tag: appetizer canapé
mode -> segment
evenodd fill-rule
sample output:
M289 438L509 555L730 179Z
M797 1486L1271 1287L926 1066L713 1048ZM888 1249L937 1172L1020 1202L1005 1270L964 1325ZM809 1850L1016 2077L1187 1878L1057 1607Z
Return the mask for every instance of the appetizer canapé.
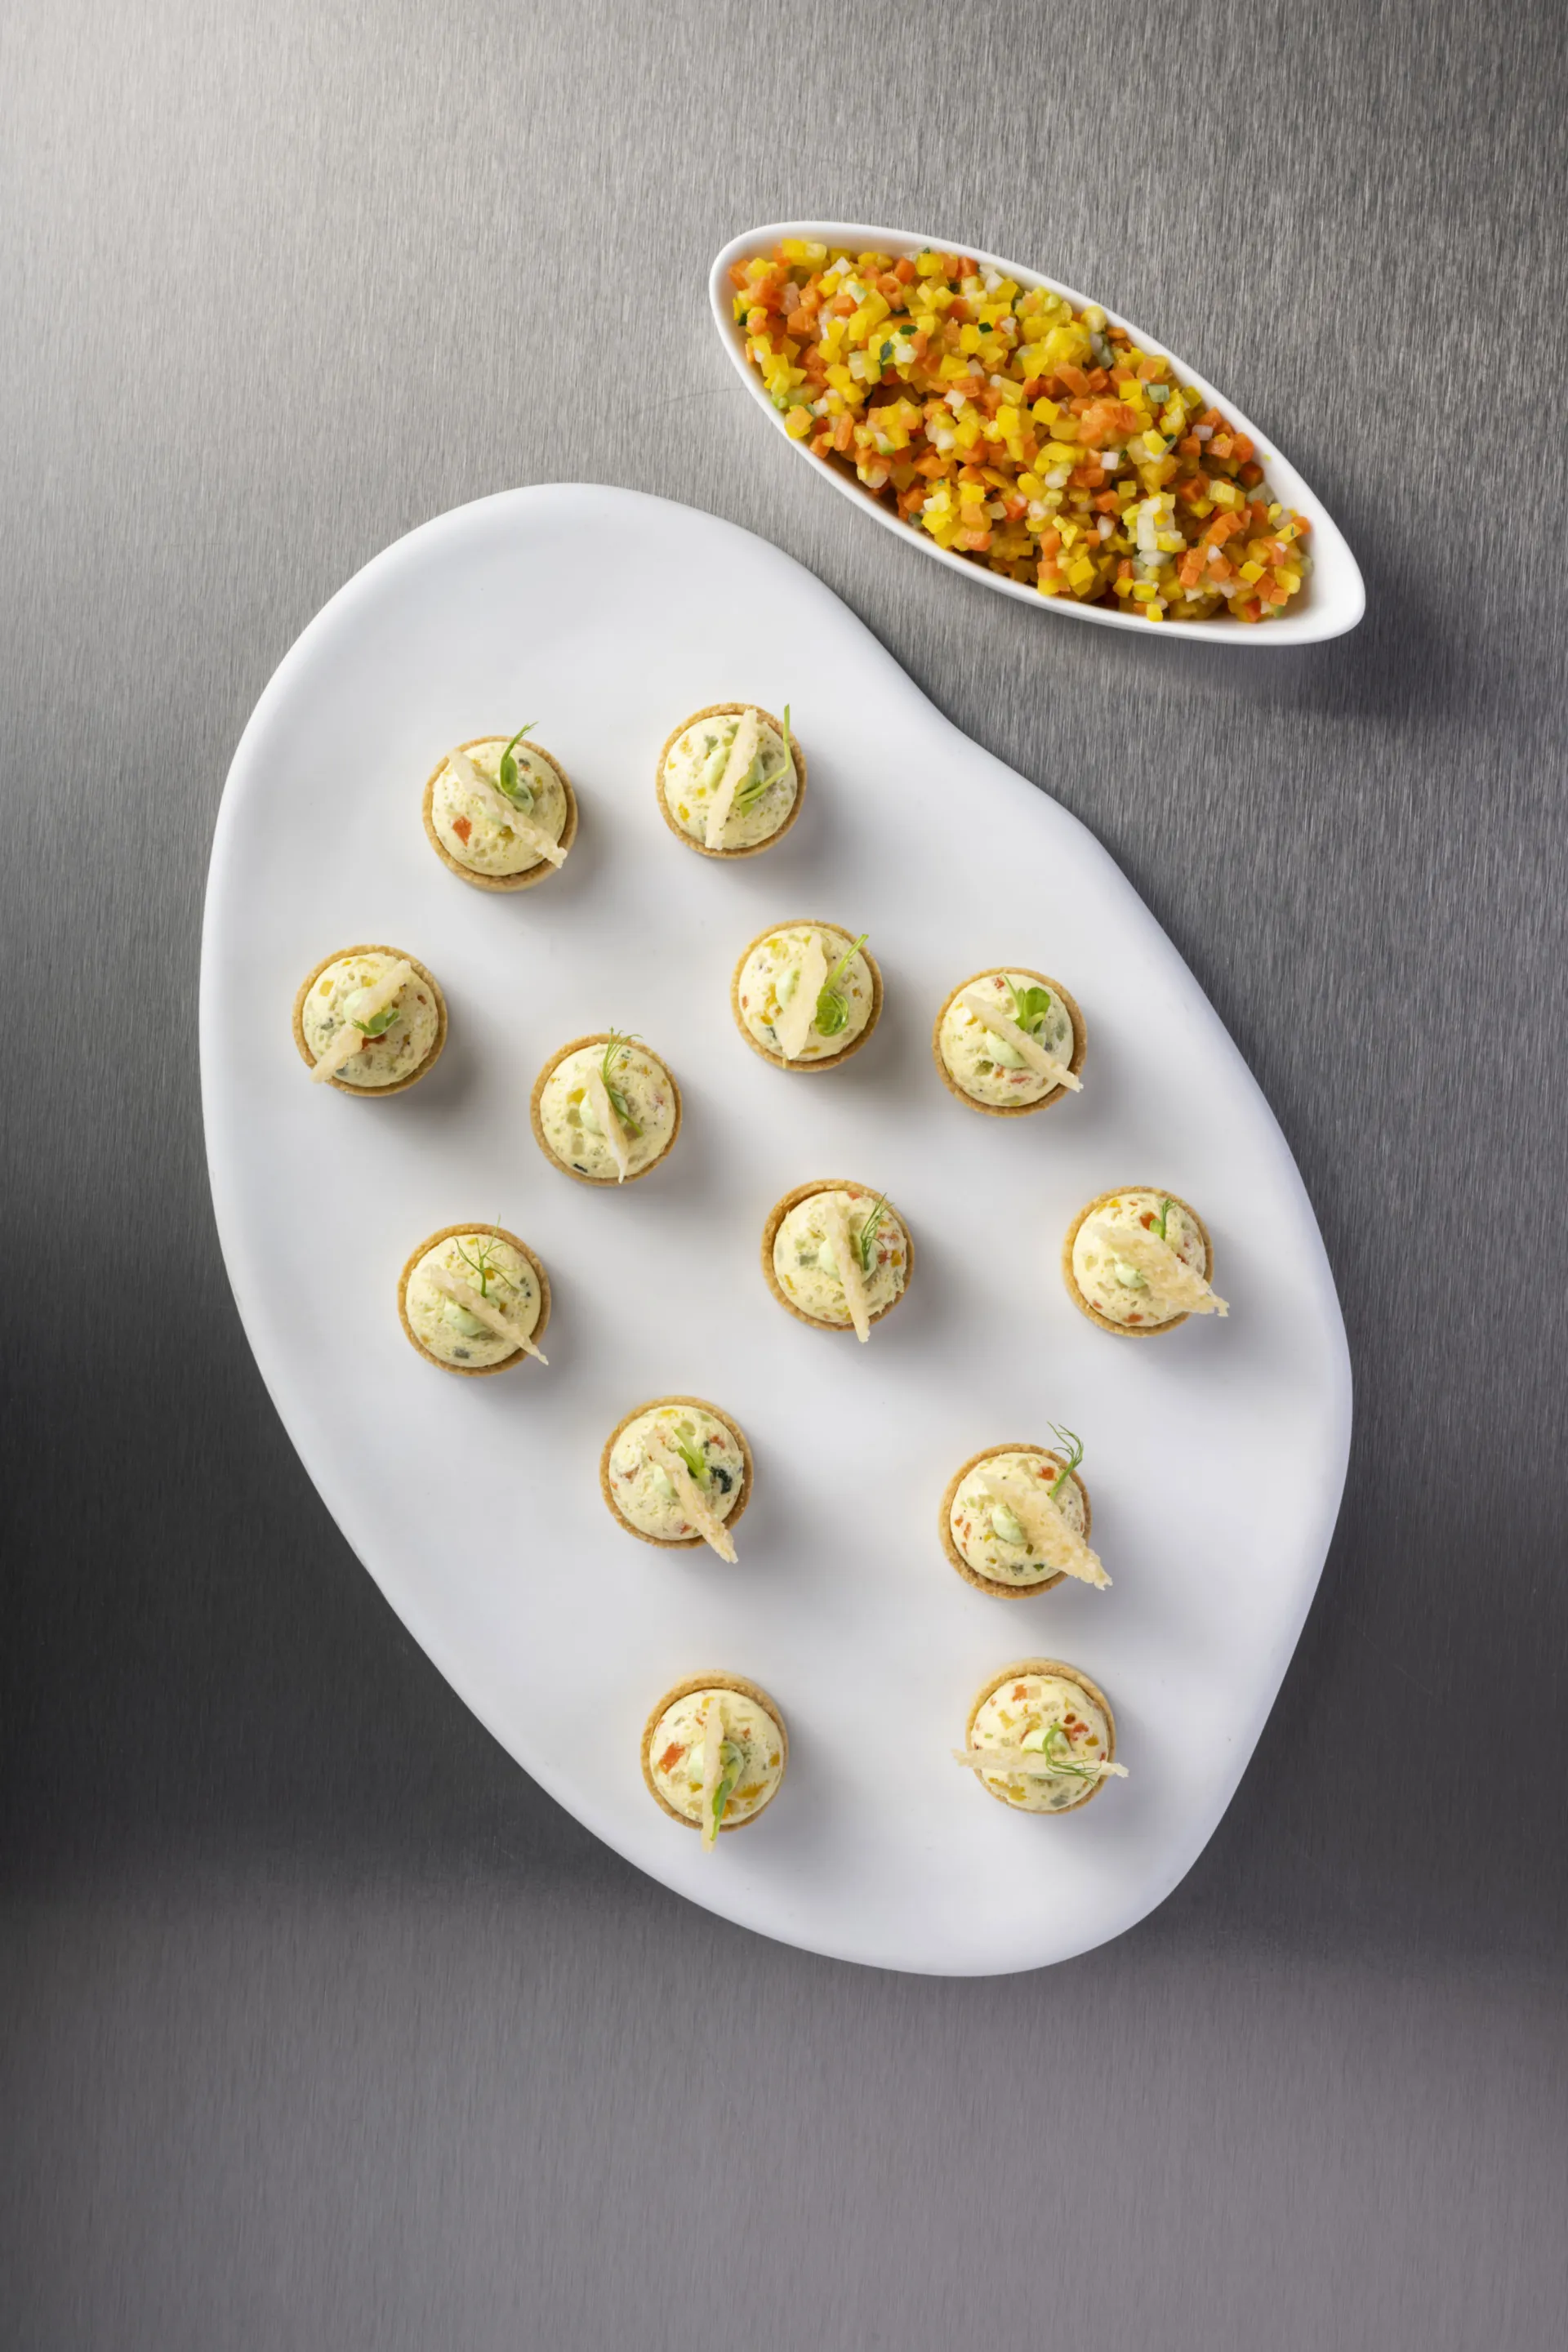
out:
M1066 296L1021 285L967 257L926 250L915 257L829 252L824 244L791 240L733 265L734 316L746 329L745 349L793 437L852 473L885 506L944 548L1047 595L1109 605L1148 619L1265 621L1287 609L1307 575L1309 521L1271 497L1253 444L1159 354L1142 350L1094 304L1077 311Z
M601 1456L600 1483L606 1504L622 1525L645 1542L675 1549L706 1544L727 1562L736 1559L733 1531L750 1498L752 1468L749 1444L738 1425L703 1400L685 1395L657 1400L628 1413L611 1433Z
M795 823L807 782L805 758L790 730L788 705L781 720L754 705L732 703L707 707L684 721L667 740L659 758L656 778L659 806L668 826L689 847L714 857L750 856L772 845Z
M1096 1324L1117 1336L1149 1336L1174 1328L1191 1314L1228 1315L1227 1303L1212 1289L1213 1251L1208 1234L1197 1213L1176 1196L1148 1187L1128 1187L1100 1196L1082 1210L1067 1233L1062 1256L1064 1277L1074 1302Z
M417 961L389 946L371 945L342 950L318 965L300 987L293 1008L293 1034L313 1081L360 1095L386 1095L410 1087L432 1068L445 1045L447 1024L445 999L432 974Z
M1060 1813L1089 1802L1108 1777L1126 1777L1125 1769L1115 1762L1115 1721L1105 1694L1081 1670L1053 1660L1029 1659L1013 1664L985 1684L970 1710L964 1748L954 1751L955 1759L973 1771L985 1790L1008 1806L1033 1813Z
M679 1087L668 1067L635 1037L614 1031L578 1039L561 1048L542 1068L531 1092L531 1115L536 1139L548 1158L580 1182L615 1186L647 1174L669 1151L680 1129L681 1108Z
M429 1236L410 1256L399 1279L398 1310L406 1337L422 1357L447 1370L473 1376L493 1373L530 1360L546 1364L541 1345L550 1318L550 1288L544 1266L527 1244L503 1228L487 1223L448 1226Z
M778 1302L800 1320L830 1330L853 1329L860 1342L868 1339L870 1326L890 1311L904 1295L912 1270L913 1248L907 1228L883 1195L835 1179L798 1187L775 1205L764 1229L762 1249L763 1271Z
M999 1445L973 1456L952 1477L942 1498L939 1525L942 1543L952 1565L977 1590L1001 1597L1022 1597L1051 1589L1069 1576L1101 1590L1111 1582L1089 1541L1092 1507L1078 1469L1083 1456L1082 1444L1072 1433L1052 1426L1061 1449L1059 1454L1033 1445Z
M931 1045L939 1073L955 1097L971 1108L992 1116L1022 1115L1060 1101L1066 1093L1079 1091L1088 1040L1079 1004L1058 982L1020 966L980 972L955 988L938 1012Z
M526 728L512 736L472 739L445 754L426 784L423 807L425 829L433 849L452 872L475 887L498 892L529 887L563 865L576 835L577 811L574 793L563 769L543 747L523 742Z
M881 1013L882 986L879 967L866 949L864 933L855 938L838 927L813 921L793 921L773 927L752 942L738 963L731 983L731 1006L741 1034L756 1053L777 1067L794 1070L817 1070L838 1066L868 1040Z
M642 1759L645 1781L658 1803L675 1820L700 1830L704 1849L712 1847L720 1832L740 1829L754 1820L776 1795L788 1762L788 1735L777 1706L758 1685L729 1674L709 1674L691 1677L666 1694L651 1713L643 1733Z

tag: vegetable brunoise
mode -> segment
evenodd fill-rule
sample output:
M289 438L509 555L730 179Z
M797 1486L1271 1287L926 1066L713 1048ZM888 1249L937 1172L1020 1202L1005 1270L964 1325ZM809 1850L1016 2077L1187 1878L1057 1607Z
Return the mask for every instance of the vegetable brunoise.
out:
M1255 444L1159 352L1143 350L1100 308L1016 280L962 252L854 253L788 238L732 265L733 315L744 331L746 356L794 437L827 463L850 470L880 504L943 549L1047 596L1111 607L1153 623L1227 617L1255 625L1282 614L1301 593L1310 572L1309 521L1272 496Z

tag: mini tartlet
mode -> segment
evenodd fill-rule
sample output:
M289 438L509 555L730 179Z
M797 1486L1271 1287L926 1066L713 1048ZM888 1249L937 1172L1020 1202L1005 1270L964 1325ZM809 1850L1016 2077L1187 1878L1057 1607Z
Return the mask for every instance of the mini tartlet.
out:
M706 1542L720 1557L732 1562L736 1557L732 1533L750 1500L754 1469L748 1441L735 1421L701 1398L668 1395L641 1405L622 1419L605 1444L600 1465L600 1485L606 1504L618 1522L641 1541L663 1549L691 1549Z
M799 745L790 732L787 705L783 721L755 705L725 702L695 712L670 734L660 753L655 778L658 803L668 826L688 847L712 857L733 858L754 856L776 844L791 828L799 814L806 786L806 764Z
M868 1041L880 1017L883 992L879 968L865 946L865 934L854 937L837 926L811 920L795 920L773 926L752 941L740 959L731 981L731 1008L740 1034L754 1052L775 1067L792 1071L816 1071L838 1066Z
M395 947L372 944L346 948L322 960L303 981L293 1002L292 1026L295 1043L313 1081L358 1096L384 1096L406 1089L428 1073L444 1049L447 1029L447 1007L440 987L425 966Z
M905 1295L913 1265L913 1244L905 1224L885 1198L841 1180L823 1180L795 1188L774 1206L764 1227L761 1255L765 1277L778 1302L800 1321L830 1331L854 1329L860 1341L868 1339L870 1326L889 1312ZM841 1253L848 1265L847 1279L841 1268Z
M1089 1543L1092 1517L1089 1496L1078 1470L1084 1449L1069 1431L1058 1431L1059 1454L1031 1444L995 1444L971 1457L951 1479L942 1501L938 1528L952 1567L978 1591L999 1597L1020 1598L1051 1590L1069 1576L1101 1590L1111 1582Z
M540 1349L551 1315L549 1278L540 1259L518 1236L494 1224L471 1223L448 1226L428 1236L410 1255L398 1282L398 1310L404 1331L417 1353L444 1370L482 1377L532 1360L548 1362Z
M1058 980L1020 966L995 967L960 983L943 1003L933 1024L932 1050L939 1074L951 1093L966 1107L991 1116L1018 1117L1047 1108L1076 1090L1087 1051L1087 1033L1080 1007Z
M1209 1234L1196 1211L1177 1196L1150 1187L1124 1187L1092 1200L1070 1224L1062 1249L1062 1271L1070 1297L1090 1320L1115 1336L1152 1336L1173 1329L1194 1313L1228 1314L1228 1305L1212 1290L1213 1251Z
M788 1764L788 1735L781 1712L767 1693L752 1681L731 1674L714 1672L690 1677L666 1693L650 1713L643 1732L641 1754L644 1779L655 1801L675 1821L700 1831L704 1848L712 1847L719 1833L742 1828L753 1822L775 1797Z
M970 1709L963 1748L952 1752L990 1795L1012 1808L1033 1813L1058 1813L1077 1809L1093 1799L1108 1777L1126 1777L1125 1768L1115 1763L1116 1726L1106 1695L1079 1668L1050 1659L1026 1659L1006 1667L982 1688ZM976 1759L996 1755L997 1766L988 1769Z
M681 1102L678 1084L666 1065L636 1039L614 1031L574 1039L558 1050L540 1071L531 1098L531 1120L539 1147L554 1164L581 1183L613 1186L646 1176L668 1155L680 1131Z
M465 882L483 890L509 892L531 887L563 865L577 830L577 805L573 785L557 761L541 746L499 736L471 739L443 756L425 785L422 819L429 843L445 866Z

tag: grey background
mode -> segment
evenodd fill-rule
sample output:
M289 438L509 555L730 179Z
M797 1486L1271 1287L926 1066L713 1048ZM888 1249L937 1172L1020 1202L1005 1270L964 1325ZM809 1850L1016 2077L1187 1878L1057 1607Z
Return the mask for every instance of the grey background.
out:
M29 0L3 21L4 810L5 1795L0 2310L18 2352L531 2346L925 2347L997 2332L1164 2351L1556 2346L1565 2328L1563 1696L1561 992L1565 17L1551 6L1043 7L720 0L540 13L471 0L116 6ZM493 488L563 477L627 483L713 509L783 544L844 594L956 722L1071 805L1119 856L1206 986L1276 1107L1318 1208L1352 1333L1360 1417L1341 1529L1301 1649L1244 1787L1198 1867L1162 1911L1112 1948L1037 1977L953 1984L866 1975L750 1938L638 1878L530 1786L441 1684L340 1541L274 1422L234 1315L210 1225L199 1134L194 1003L204 862L227 760L252 702L295 634L347 574L407 525ZM877 216L1010 252L1109 298L1194 358L1293 452L1365 566L1369 616L1349 641L1269 657L1110 637L956 584L865 526L760 427L704 318L706 261L737 227L788 213Z

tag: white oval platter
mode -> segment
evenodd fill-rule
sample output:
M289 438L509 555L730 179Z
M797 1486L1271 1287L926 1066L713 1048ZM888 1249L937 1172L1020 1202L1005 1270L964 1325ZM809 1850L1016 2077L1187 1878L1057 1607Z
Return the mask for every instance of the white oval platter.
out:
M774 548L710 516L626 490L562 484L497 495L429 522L368 563L308 626L265 690L233 759L212 848L201 966L201 1060L210 1175L221 1242L244 1326L279 1415L341 1530L426 1654L511 1756L596 1834L652 1875L730 1919L821 1953L906 1970L975 1975L1032 1968L1100 1945L1159 1904L1204 1847L1238 1782L1297 1640L1334 1525L1347 1454L1351 1393L1344 1331L1311 1207L1267 1103L1193 978L1120 871L1075 818L948 724L831 592ZM1042 1438L1052 1419L1079 1431L1110 1590L992 1601L960 1581L939 1549L935 1513L950 1471L986 1443ZM575 781L581 831L564 872L514 898L469 890L438 864L421 829L422 783L446 746L528 720ZM1028 1654L1079 1663L1111 1695L1129 1775L1072 1817L1029 1819L994 1802L950 1757L981 1680ZM602 1503L596 1470L604 1435L639 1401L674 1391L710 1397L751 1436L757 1482L731 1569L706 1551L660 1554L623 1533ZM764 1818L707 1854L647 1796L638 1759L645 1714L668 1685L709 1666L743 1673L773 1693L793 1738L787 1783ZM1063 1229L1085 1199L1133 1181L1167 1184L1202 1210L1231 1311L1142 1344L1103 1335L1069 1304L1058 1266ZM395 1311L398 1270L422 1236L465 1217L507 1224L541 1253L553 1286L549 1363L477 1382L447 1377L414 1354ZM1084 1007L1090 1045L1082 1097L1023 1121L972 1115L938 1083L928 1042L935 1008L958 979L1007 959L1058 975ZM677 721L714 699L792 709L811 772L804 814L775 852L728 864L685 852L655 806L655 758ZM866 1346L795 1322L764 1286L758 1242L769 1206L797 1182L838 1174L888 1190L916 1237L911 1293ZM366 940L413 951L445 986L450 1042L427 1080L379 1103L310 1087L289 1033L295 986L325 953ZM887 986L878 1035L840 1070L796 1079L750 1052L732 1025L728 984L737 954L769 921L806 915L868 930ZM544 1162L529 1129L530 1086L554 1046L610 1024L637 1028L677 1072L686 1123L668 1163L623 1193L581 1187Z
M1125 329L1139 347L1168 357L1180 374L1253 440L1276 496L1310 520L1313 566L1302 591L1284 615L1255 625L1225 617L1151 625L1112 608L1047 596L942 548L927 532L906 524L846 471L788 437L784 420L744 354L744 330L733 318L730 268L741 258L770 250L783 238L800 238L837 248L910 257L928 249L965 255L1028 288L1043 288L1066 297L1078 309L1098 300L1035 270L956 240L856 223L774 223L744 232L726 244L710 268L710 299L714 322L726 351L753 399L796 455L867 513L900 538L961 575L1034 607L1095 625L1156 636L1266 649L1323 641L1352 630L1364 614L1364 586L1356 559L1323 502L1275 444L1197 369L1107 303L1100 302L1111 323Z

